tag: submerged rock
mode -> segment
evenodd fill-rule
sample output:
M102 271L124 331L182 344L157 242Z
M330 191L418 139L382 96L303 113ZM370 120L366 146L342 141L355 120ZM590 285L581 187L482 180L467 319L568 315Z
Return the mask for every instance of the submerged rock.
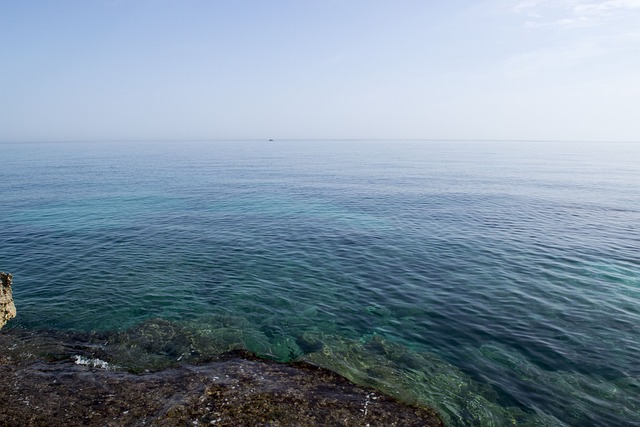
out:
M8 321L16 316L16 310L13 299L11 286L12 280L12 275L8 273L0 272L0 328L2 328Z
M137 425L296 426L334 425L339 426L443 426L442 419L430 409L404 404L373 389L357 385L336 373L305 362L283 363L261 359L246 351L226 352L201 363L179 365L151 372L135 373L121 370L109 361L109 351L96 352L96 342L106 337L88 335L80 337L57 332L52 334L13 329L0 333L0 347L8 351L0 353L0 402L11 402L0 406L0 425L73 425L120 426Z

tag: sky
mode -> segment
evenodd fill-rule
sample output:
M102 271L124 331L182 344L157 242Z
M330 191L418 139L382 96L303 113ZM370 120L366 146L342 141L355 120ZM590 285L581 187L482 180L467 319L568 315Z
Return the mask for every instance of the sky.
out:
M640 0L440 0L75 0L0 0L0 142L43 141L238 139L452 139L640 141Z

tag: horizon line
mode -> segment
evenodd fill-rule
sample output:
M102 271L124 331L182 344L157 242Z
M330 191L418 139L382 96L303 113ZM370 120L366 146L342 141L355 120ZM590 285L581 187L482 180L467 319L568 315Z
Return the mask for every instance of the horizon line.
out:
M273 142L284 141L288 142L297 141L343 141L347 142L352 141L413 141L418 142L422 141L427 142L572 142L595 143L640 143L640 140L614 140L558 139L502 139L480 138L473 139L469 138L357 138L201 138L169 139L157 139L141 138L139 139L94 139L86 140L82 139L38 140L24 140L26 141L14 140L0 141L0 144L26 144L71 143L106 143L110 142L114 143L125 142L139 143L156 142L160 143L173 142L237 142L260 141Z

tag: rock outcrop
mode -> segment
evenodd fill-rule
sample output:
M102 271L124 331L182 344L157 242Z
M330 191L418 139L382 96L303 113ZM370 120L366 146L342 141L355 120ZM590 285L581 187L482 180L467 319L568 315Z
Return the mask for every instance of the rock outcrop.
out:
M8 321L16 316L16 309L13 300L11 285L12 281L12 275L8 273L0 272L0 328L2 328Z
M238 350L220 354L203 363L178 365L155 371L147 371L137 374L121 370L111 362L107 336L81 335L52 331L35 331L12 327L0 335L0 365L0 426L46 426L51 425L80 426L201 426L208 425L236 427L248 426L397 426L444 427L442 420L433 410L404 404L373 389L359 386L328 370L303 362L285 364L261 359L245 351Z

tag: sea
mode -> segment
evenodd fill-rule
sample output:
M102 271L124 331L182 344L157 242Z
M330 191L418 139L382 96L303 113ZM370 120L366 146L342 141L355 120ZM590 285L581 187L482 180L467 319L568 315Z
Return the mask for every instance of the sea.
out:
M149 336L168 342L145 342L146 357L115 357L107 362L126 370L188 362L189 355L243 348L264 358L285 362L302 360L329 368L359 384L372 386L405 402L435 408L449 426L640 426L640 143L526 141L264 140L243 141L181 141L6 143L0 145L0 270L13 273L13 292L18 315L1 330L101 334L140 336L140 330L173 331ZM189 342L189 354L172 352L169 344L176 334Z

